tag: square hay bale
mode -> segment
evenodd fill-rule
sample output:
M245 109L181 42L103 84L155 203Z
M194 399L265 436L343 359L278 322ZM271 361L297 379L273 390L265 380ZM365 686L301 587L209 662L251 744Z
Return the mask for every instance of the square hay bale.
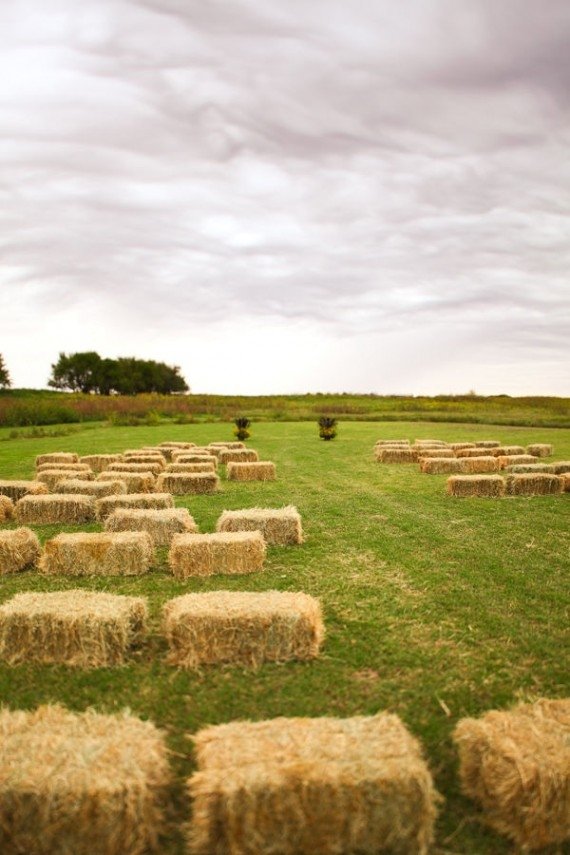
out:
M450 445L445 441L441 440L427 439L415 439L412 447L421 448L428 448L430 447L435 448L439 447L444 449Z
M540 463L537 463L530 464L518 464L508 465L504 468L506 472L515 473L529 473L538 472L555 474L554 467L552 464Z
M216 473L211 471L205 471L201 472L191 472L187 473L167 472L160 474L157 479L156 486L157 491L166 491L174 495L204 494L217 492L220 488L220 480Z
M153 544L149 534L143 531L107 532L92 533L62 533L47 541L37 568L46 575L96 576L103 575L123 576L140 575L147 573L155 559Z
M46 495L33 495L25 496L16 503L15 510L15 516L18 523L36 525L63 524L75 525L94 521L95 515L94 497L83 494L50 494Z
M451 442L450 447L453 451L457 452L457 451L469 448L475 448L475 443L471 442L457 442L452 444Z
M0 850L3 855L90 855L138 855L157 849L159 836L164 830L163 812L167 788L171 782L165 739L152 723L143 721L125 712L114 715L102 715L90 710L77 714L58 706L43 706L32 712L0 710Z
M172 459L172 463L210 463L216 470L218 467L218 459L215 454L208 452L209 453L201 452L197 453L193 451L183 451L179 452L173 452Z
M501 456L518 455L525 454L525 449L521 446L512 445L508 446L503 446L495 447L488 449L488 453L492 455L500 457Z
M96 519L100 522L106 519L108 515L118 509L162 509L174 507L174 499L170 493L155 493L151 494L136 494L109 496L95 500L95 509Z
M0 574L7 574L21 571L36 564L40 557L41 547L36 534L28 528L20 527L20 528L0 531Z
M562 480L558 475L545 473L526 473L521 474L508 474L506 477L506 493L510 496L527 496L556 495L563 492L563 484Z
M526 453L539 458L552 456L553 452L553 447L551 444L541 443L535 443L527 446Z
M406 439L401 439L399 440L376 440L374 448L386 446L392 447L395 446L399 446L410 447L410 441Z
M560 461L552 464L553 470L555 474L565 474L570 472L570 461Z
M149 464L149 470L154 472L154 468L150 467L159 467L157 471L162 471L165 467L166 463L166 459L163 454L137 453L124 453L123 460L118 462L128 466ZM111 464L116 466L118 464Z
M198 533L198 528L187 508L175 508L173 509L117 509L106 518L104 524L105 531L144 531L148 533L155 546L170 546L173 536L182 533Z
M129 649L141 642L145 633L147 606L145 598L117 595L80 590L69 590L52 593L21 593L0 605L0 658L13 666L27 661L45 664L63 664L85 668L121 665Z
M358 716L346 719L324 718L284 718L255 722L232 722L202 729L194 737L198 769L187 783L194 802L193 820L189 828L189 851L194 855L255 855L338 855L343 852L376 855L382 852L426 854L430 848L439 799L419 742L414 738L396 714L380 713L373 716Z
M14 503L12 499L7 496L0 494L0 523L11 521L14 517Z
M36 467L46 463L56 464L61 463L79 463L79 458L76 453L64 452L57 452L55 453L49 453L38 455L35 460Z
M420 458L420 471L425 474L453 474L462 472L462 465L463 461L455 458L439 458L435 457L425 458Z
M561 479L563 488L563 492L570 492L570 473L564 473L558 477L562 478Z
M506 455L496 458L499 462L499 468L504 469L508 466L518 464L531 464L536 462L536 458L531 455L521 454L523 455Z
M120 461L123 458L121 454L115 453L117 454L101 454L87 455L80 457L79 462L88 465L94 473L104 472L111 463Z
M236 448L232 449L226 449L221 451L218 456L219 464L226 465L231 462L239 462L243 463L250 462L259 462L259 456L256 450L249 448Z
M497 472L500 468L500 464L498 459L490 455L488 456L467 457L458 459L461 467L460 471L465 474L477 474L493 472Z
M208 534L178 534L173 537L168 558L173 575L178 579L185 579L191 576L201 576L219 574L242 574L262 571L266 553L266 546L262 534L258 531L235 532Z
M127 460L110 464L105 473L114 472L145 473L150 473L155 477L165 469L165 463L157 461L153 462L135 462L142 458L130 458Z
M246 447L244 442L238 441L231 441L225 442L220 441L216 442L212 442L208 444L208 448L215 450L217 448L237 449Z
M188 449L195 447L195 443L191 442L173 441L167 441L165 442L161 442L158 447L161 448Z
M400 446L380 446L375 451L375 458L376 462L388 464L405 464L418 462L418 452L410 447Z
M0 480L0 494L9 497L15 502L27 495L40 495L49 493L47 485L35 480Z
M128 492L125 482L121 480L97 481L88 481L69 479L68 480L60 481L57 488L60 494L74 494L78 493L86 495L91 495L99 498L111 495L124 495Z
M481 448L473 447L466 447L458 449L455 453L457 458L460 459L473 457L490 456L495 456L491 449L484 455Z
M55 469L60 470L65 470L74 473L92 472L91 468L87 464L77 463L60 463L56 464L52 463L43 463L36 468L36 474L45 471L50 471Z
M475 446L481 448L497 448L501 446L500 441L490 440L480 440L475 442Z
M38 472L36 477L39 482L45 484L50 492L56 492L59 484L63 481L71 479L77 479L78 473L74 471L59 469L47 469ZM89 470L81 473L82 480L93 480L95 476L93 472Z
M478 497L495 498L504 496L505 492L505 480L499 475L459 475L451 476L447 481L447 493L452 496L457 497Z
M243 481L274 481L276 478L276 468L274 463L269 461L257 461L259 462L243 463L230 462L227 465L226 475L228 480Z
M570 699L554 700L543 699L533 704L522 704L509 711L490 711L478 719L466 718L459 721L453 735L459 753L461 782L464 792L483 806L483 820L498 832L510 838L524 851L540 849L550 845L563 844L570 839Z
M441 458L455 459L455 452L451 449L439 447L435 448L421 448L418 452L418 460L430 458L429 457L443 459Z
M101 473L97 477L97 481L113 481L120 480L124 482L128 493L133 494L150 493L155 491L156 479L152 472L147 470L142 472L131 472L122 470L107 470Z
M279 509L257 508L234 510L224 510L218 519L216 526L216 532L260 531L266 543L272 545L295 545L303 542L302 524L300 514L295 506L287 506Z
M232 663L254 668L265 661L280 661L312 659L318 655L324 632L320 602L307 594L275 591L261 592L237 592L224 590L180 596L167 602L163 610L163 627L169 646L169 662L180 667L195 668L208 664Z
M185 463L168 463L165 472L181 473L202 472L215 472L215 461L205 460L203 462Z

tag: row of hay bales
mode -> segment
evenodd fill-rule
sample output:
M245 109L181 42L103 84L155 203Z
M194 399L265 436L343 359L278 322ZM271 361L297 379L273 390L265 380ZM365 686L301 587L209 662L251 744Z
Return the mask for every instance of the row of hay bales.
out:
M192 736L196 769L186 783L192 802L192 815L184 830L188 855L334 855L357 852L366 855L387 851L427 855L433 841L435 822L440 802L421 744L396 714L383 712L349 718L279 718L253 722L233 722L204 728ZM72 852L76 855L135 855L158 850L160 835L166 831L167 795L175 781L165 737L154 724L129 714L73 713L60 706L44 706L32 711L0 711L0 850L4 854ZM484 821L524 851L564 845L569 838L570 740L570 700L545 700L458 721L452 736L459 755L459 777L464 793L479 803Z
M447 479L447 493L452 496L459 497L477 497L498 498L506 496L517 497L527 497L557 495L570 491L570 474L559 475L543 473L525 473L517 474L513 473L503 477L499 475L462 475L452 476Z

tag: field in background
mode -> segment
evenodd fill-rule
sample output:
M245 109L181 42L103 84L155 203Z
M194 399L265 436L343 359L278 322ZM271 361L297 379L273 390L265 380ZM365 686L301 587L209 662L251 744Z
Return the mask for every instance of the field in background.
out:
M164 550L158 567L145 578L44 578L32 572L2 578L1 601L22 590L45 591L77 587L149 597L152 619L150 639L140 655L123 668L88 671L36 666L0 667L0 701L12 708L31 708L41 703L61 702L77 711L92 706L109 713L126 707L166 729L179 782L173 796L173 817L179 824L189 812L180 783L192 770L190 735L205 724L267 717L371 714L384 708L397 713L423 742L438 788L447 799L439 820L436 853L507 855L513 847L477 823L475 806L459 794L455 753L449 736L458 718L525 700L568 696L570 688L565 649L568 624L568 496L494 500L456 500L445 496L445 476L420 475L417 465L384 466L373 463L372 446L377 438L497 439L505 443L552 442L556 459L570 459L570 430L443 424L340 422L338 439L328 443L319 441L315 422L254 424L250 445L278 465L276 483L223 482L223 493L176 500L190 509L202 531L212 531L222 509L295 503L302 515L307 542L300 547L269 547L266 572L243 577L215 577L177 582L167 572ZM165 645L159 633L159 610L166 600L181 593L221 589L238 590L301 590L321 598L328 632L321 658L311 663L268 664L253 674L233 667L207 669L194 675L164 665ZM71 436L0 442L0 477L30 477L35 454L51 451L112 452L174 438L200 443L231 438L231 424L193 424L130 428L95 426ZM161 850L169 855L183 852L178 832L173 832ZM53 526L38 529L43 540L60 530Z

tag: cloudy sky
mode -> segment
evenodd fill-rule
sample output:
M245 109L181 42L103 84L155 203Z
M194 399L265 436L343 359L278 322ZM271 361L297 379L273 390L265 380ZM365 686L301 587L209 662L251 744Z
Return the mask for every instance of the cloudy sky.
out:
M102 356L133 355L177 364L195 392L250 393L328 391L417 393L462 392L570 395L570 2L564 0L139 0L12 0L0 4L0 348L15 385L44 387L59 351L97 350Z

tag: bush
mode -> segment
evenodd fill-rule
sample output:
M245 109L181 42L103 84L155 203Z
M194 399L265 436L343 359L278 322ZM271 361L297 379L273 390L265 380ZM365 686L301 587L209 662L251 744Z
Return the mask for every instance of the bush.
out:
M320 438L326 441L334 439L338 433L336 428L337 422L335 418L327 416L321 416L318 421Z
M250 419L246 417L237 417L233 420L236 427L234 430L234 434L238 440L242 441L248 439L251 435L248 429L251 424Z

